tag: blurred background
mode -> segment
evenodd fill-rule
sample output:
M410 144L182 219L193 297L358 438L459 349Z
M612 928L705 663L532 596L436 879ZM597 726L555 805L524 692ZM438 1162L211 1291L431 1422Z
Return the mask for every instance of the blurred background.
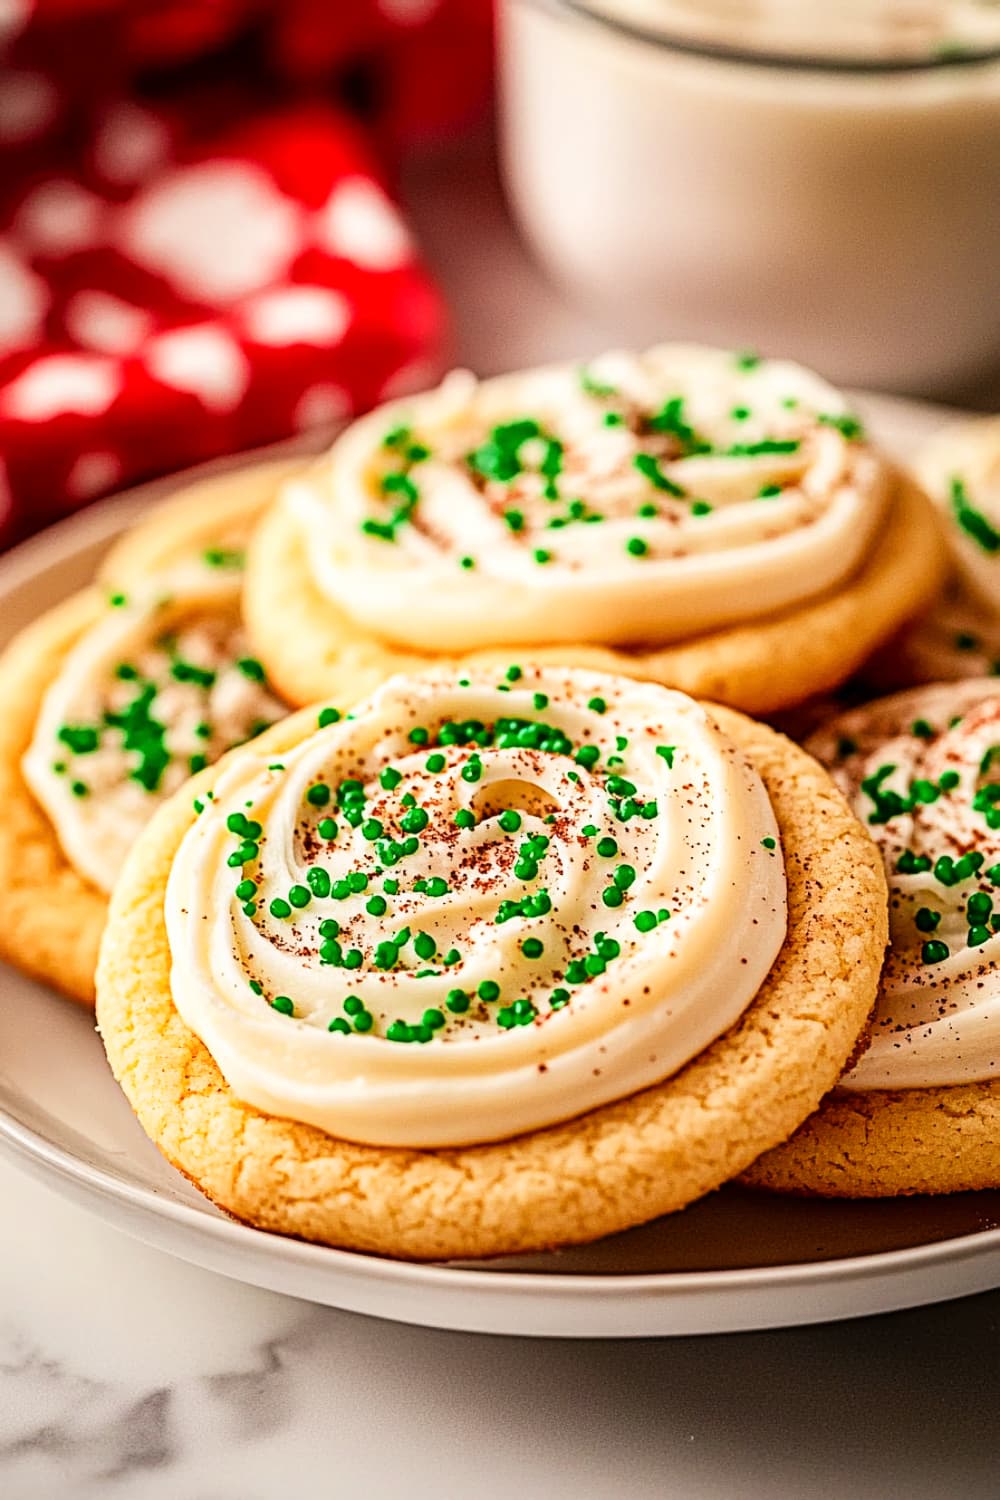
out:
M129 483L296 435L316 446L345 416L430 383L455 359L482 372L671 337L696 338L803 358L837 381L991 407L1000 393L1000 7L995 0L831 0L820 13L812 0L501 0L428 0L0 0L0 546Z

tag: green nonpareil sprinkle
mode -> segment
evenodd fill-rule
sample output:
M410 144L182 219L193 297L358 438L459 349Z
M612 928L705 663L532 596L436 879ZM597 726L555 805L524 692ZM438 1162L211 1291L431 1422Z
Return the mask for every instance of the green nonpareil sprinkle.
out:
M776 498L783 493L782 486L775 483L768 483L761 486L757 493L757 498L764 499Z
M429 756L425 763L425 769L432 774L436 774L443 770L446 764L446 759L444 755L436 752Z
M671 770L674 765L674 757L677 747L674 745L660 745L656 747L656 755L663 759Z
M274 1010L289 1017L294 1016L294 1004L290 997L283 995L278 995L271 1001L271 1005Z
M734 353L734 363L739 370L749 372L757 369L761 363L761 355L751 350L744 350Z
M415 745L426 745L429 739L429 732L424 726L416 726L408 733L408 740Z
M549 563L552 559L552 553L546 549L540 548L536 548L533 552L533 559L537 564L542 565Z
M127 596L122 592L112 592L108 597L108 602L111 607L116 608L124 607L127 603Z
M852 414L839 414L819 413L816 420L821 424L836 429L848 440L854 440L862 438L864 434L863 426L859 418Z
M475 560L472 556L464 555L459 560L461 568L465 570L472 570L475 566Z
M941 922L941 912L925 907L921 907L916 911L914 919L916 927L922 932L927 933L935 931Z
M329 817L325 817L318 822L317 831L320 837L326 840L335 840L338 834L338 826L335 820Z
M454 819L454 823L459 827L465 829L470 829L476 826L476 820L474 815L469 809L458 809L455 814Z
M776 839L772 836L764 836L760 842L763 847L768 850L774 850L776 847Z
M633 456L633 465L653 487L676 498L684 498L686 493L682 486L663 473L659 460L652 454L641 452Z
M944 961L951 955L947 944L939 940L931 940L923 944L921 952L922 962L926 965L936 964Z
M521 827L522 821L520 814L514 809L507 809L501 813L498 821L501 828L506 832L512 833L517 831Z
M284 919L290 917L292 908L289 903L282 898L278 897L272 900L269 905L269 910L272 915L279 919Z
M649 545L647 541L640 537L635 536L628 539L625 545L625 549L628 554L635 557L641 557L647 555L649 551Z
M248 680L260 683L265 682L266 674L263 665L258 659L251 657L238 658L236 665L238 669Z
M620 850L617 842L614 838L608 837L603 837L599 841L596 847L599 855L605 858L611 858L616 856Z
M588 700L587 707L594 712L603 715L607 710L607 704L603 697L595 696Z
M520 532L524 529L525 519L523 513L517 509L513 508L504 511L504 520L510 531L514 533Z
M692 516L702 516L710 514L714 509L712 505L705 501L699 499L693 501L690 508Z
M318 727L323 728L340 721L341 717L340 711L333 707L325 707L320 712L318 716Z
M543 692L538 691L533 694L533 705L536 710L540 711L546 708L549 703L549 696Z
M312 806L321 807L327 805L331 798L331 792L329 786L324 783L315 783L307 789L306 799Z
M518 664L511 664L507 669L505 675L508 682L514 683L520 680L523 675L523 670Z
M935 731L932 725L924 718L917 718L911 725L910 733L915 737L926 740L932 739L935 735Z

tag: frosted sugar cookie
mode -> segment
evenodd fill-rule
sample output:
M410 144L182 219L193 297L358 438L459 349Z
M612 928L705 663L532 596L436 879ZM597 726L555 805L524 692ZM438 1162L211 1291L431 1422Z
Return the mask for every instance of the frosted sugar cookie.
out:
M556 366L478 383L468 374L454 374L439 389L369 414L349 428L311 472L289 486L258 528L248 559L246 619L258 653L281 690L295 703L369 689L390 674L446 658L501 662L514 644L534 661L562 662L649 678L754 711L778 710L834 687L935 594L943 565L930 505L872 449L838 392L802 367L696 347L667 345L642 354L607 354L586 367Z
M872 665L871 680L884 687L1000 673L1000 418L985 418L949 427L919 453L914 471L939 509L954 575L945 595L923 619L880 652Z
M110 890L129 845L159 802L192 773L285 713L248 645L239 620L243 548L251 522L287 465L241 490L231 476L204 482L161 508L114 548L104 564L104 585L82 591L40 618L13 640L0 659L0 871L7 918L0 928L0 955L85 1003L92 1003L94 966Z
M891 945L868 1045L821 1107L786 1144L754 1165L748 1180L767 1187L845 1196L876 1196L1000 1187L1000 688L993 682L944 683L902 693L839 717L809 742L809 748L825 763L881 846L890 882Z
M166 805L137 843L115 891L98 972L98 1020L113 1069L145 1129L170 1160L227 1210L253 1224L326 1243L419 1258L496 1253L591 1239L680 1207L724 1181L801 1122L838 1075L867 1020L875 995L886 931L885 884L877 852L817 763L768 728L654 685L573 670L511 666L502 673L445 669L390 681L344 719L333 709L307 709L227 757Z

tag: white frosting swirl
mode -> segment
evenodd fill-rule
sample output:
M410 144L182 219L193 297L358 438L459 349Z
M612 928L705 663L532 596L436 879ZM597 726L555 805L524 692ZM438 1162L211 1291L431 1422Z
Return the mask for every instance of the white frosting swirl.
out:
M511 668L509 680L445 672L393 679L345 720L326 724L269 763L250 746L231 758L175 856L165 904L176 1009L209 1049L236 1095L262 1110L316 1125L335 1136L382 1145L440 1147L503 1138L569 1118L666 1078L737 1020L769 972L785 934L785 880L774 814L760 778L696 702L660 687L578 672Z
M470 374L454 373L439 389L368 415L349 428L308 478L292 483L284 492L319 590L364 628L406 646L442 652L533 642L664 643L791 607L833 588L859 566L885 510L887 475L836 391L800 366L692 346L666 345L641 354L606 354L587 367L555 366L477 383Z
M268 691L260 664L252 657L239 620L240 572L227 553L208 552L218 565L192 563L148 577L127 595L113 595L110 607L70 650L45 695L22 767L25 780L51 820L63 851L75 869L100 890L110 893L129 848L158 805L193 773L285 714L285 707Z
M808 749L825 763L882 849L891 889L891 939L869 1046L840 1084L858 1090L946 1086L994 1079L1000 1069L1000 689L987 680L933 685L901 693L838 717L808 741Z

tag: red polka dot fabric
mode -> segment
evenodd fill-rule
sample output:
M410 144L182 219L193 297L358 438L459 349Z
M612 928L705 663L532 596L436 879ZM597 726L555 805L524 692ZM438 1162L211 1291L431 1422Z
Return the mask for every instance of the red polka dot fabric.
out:
M445 313L385 175L400 147L416 138L461 129L489 97L489 0L289 0L273 7L254 0L3 0L0 4L0 546L115 488L333 421L432 380L441 372Z

